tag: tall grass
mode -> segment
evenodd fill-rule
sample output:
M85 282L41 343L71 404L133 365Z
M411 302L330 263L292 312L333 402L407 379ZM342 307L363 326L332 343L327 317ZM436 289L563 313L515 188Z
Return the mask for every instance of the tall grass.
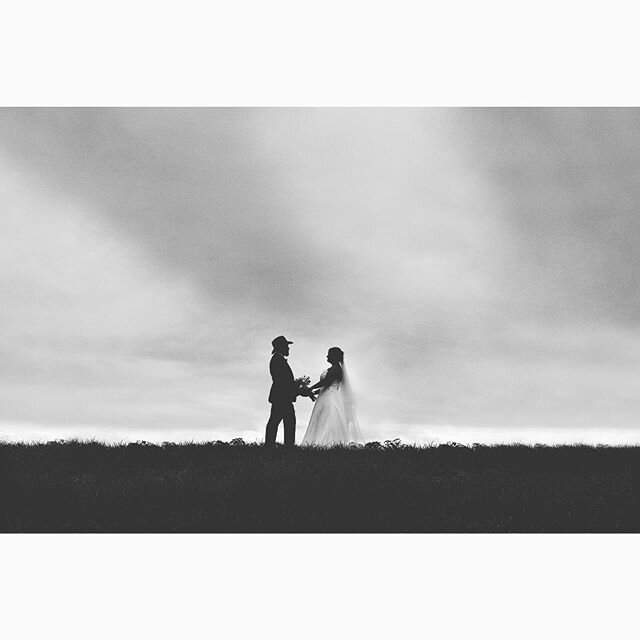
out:
M155 445L146 443L111 446L96 442L65 441L42 444L0 444L0 531L7 532L616 532L640 532L640 447L592 447L464 446L412 447L393 441L370 443L363 448L270 448L235 440L230 442Z

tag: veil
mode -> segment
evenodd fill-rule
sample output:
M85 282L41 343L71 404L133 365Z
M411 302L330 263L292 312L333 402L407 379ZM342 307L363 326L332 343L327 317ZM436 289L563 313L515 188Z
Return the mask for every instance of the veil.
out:
M343 360L341 364L343 377L340 387L340 392L342 397L347 425L349 440L353 442L364 444L364 439L362 435L357 417L355 397L346 365Z

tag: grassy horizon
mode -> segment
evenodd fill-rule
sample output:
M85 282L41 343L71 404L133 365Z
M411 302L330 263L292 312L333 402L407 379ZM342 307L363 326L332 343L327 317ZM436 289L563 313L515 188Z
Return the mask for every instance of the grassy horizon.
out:
M420 446L404 445L399 441L371 442L362 447L271 449L237 439L230 442L105 444L95 441L56 441L45 443L0 443L0 532L307 532L314 533L523 532L640 532L640 447L507 445L458 445Z

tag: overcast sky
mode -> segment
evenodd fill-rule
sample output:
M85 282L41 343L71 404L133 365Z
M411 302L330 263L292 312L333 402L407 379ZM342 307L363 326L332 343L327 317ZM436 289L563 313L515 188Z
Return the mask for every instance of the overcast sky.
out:
M513 440L537 427L547 434L634 431L640 414L640 297L637 283L640 264L640 111L627 109L318 109L0 109L0 291L0 437L66 436L177 438L261 439L268 411L270 340L280 333L294 341L290 359L295 374L316 378L324 368L327 347L342 346L350 366L365 438L422 440L474 430L502 431ZM297 403L299 441L313 405L303 397Z

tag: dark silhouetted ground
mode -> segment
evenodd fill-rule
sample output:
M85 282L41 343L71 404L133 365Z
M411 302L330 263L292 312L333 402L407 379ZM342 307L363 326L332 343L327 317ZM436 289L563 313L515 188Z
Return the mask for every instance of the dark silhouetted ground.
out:
M396 442L370 443L363 448L303 449L266 448L240 441L199 444L136 444L109 446L100 443L71 441L29 445L0 443L0 532L635 532L640 531L640 448L489 446L408 447Z

